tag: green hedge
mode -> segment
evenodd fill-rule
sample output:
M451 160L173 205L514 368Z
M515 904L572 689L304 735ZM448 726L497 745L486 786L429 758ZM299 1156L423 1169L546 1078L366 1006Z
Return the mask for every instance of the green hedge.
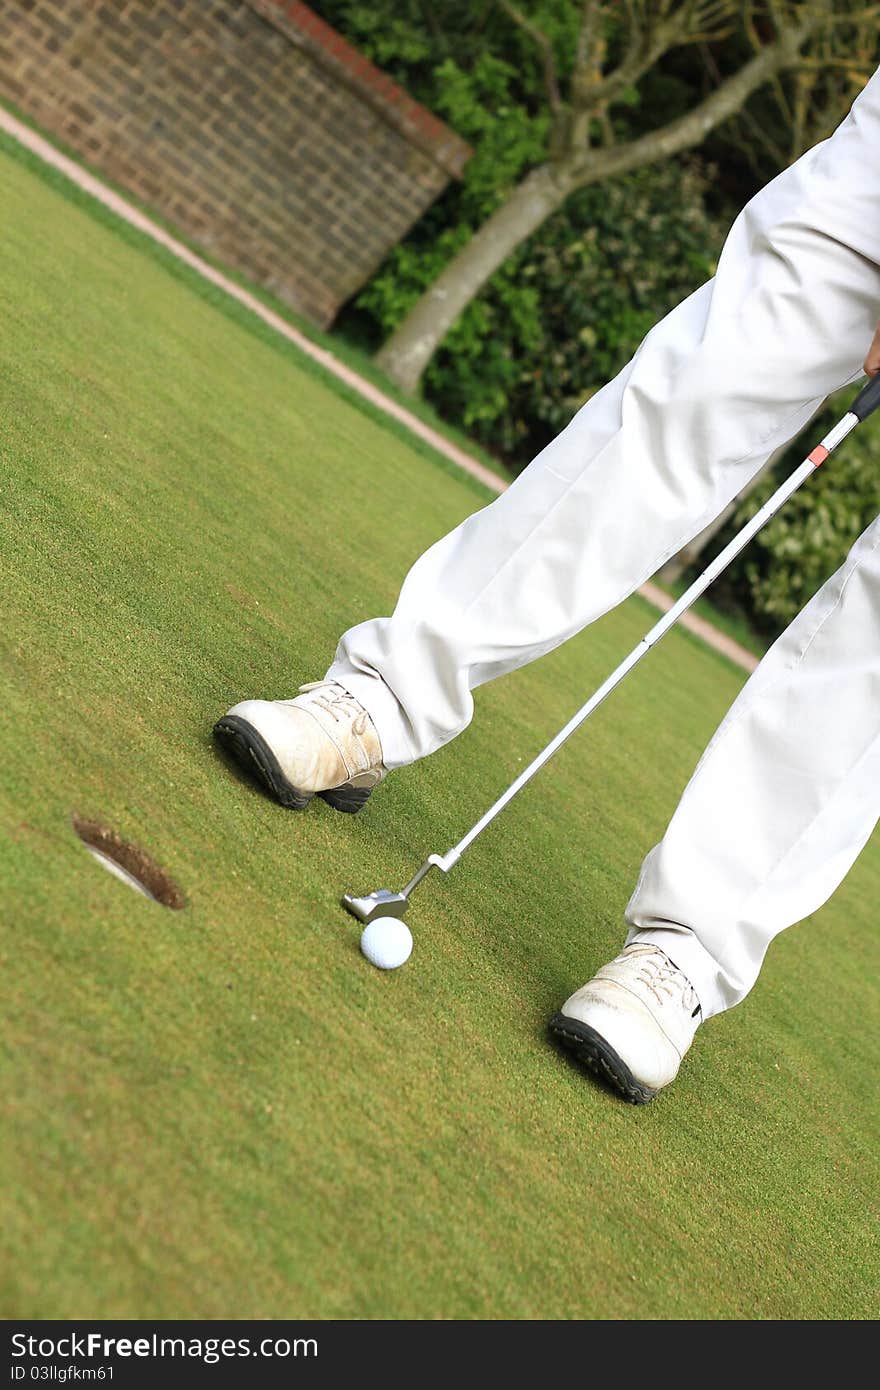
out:
M719 596L748 615L755 626L769 637L776 636L839 566L853 543L880 511L880 422L872 421L859 428L777 513L719 582ZM755 512L846 409L846 398L837 397L832 409L825 409L777 462L773 469L739 507L711 549L714 554ZM708 551L700 565L710 559Z

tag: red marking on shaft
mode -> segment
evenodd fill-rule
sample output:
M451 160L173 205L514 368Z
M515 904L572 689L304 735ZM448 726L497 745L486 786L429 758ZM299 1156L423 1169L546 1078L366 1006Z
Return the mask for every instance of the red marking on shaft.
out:
M808 456L809 461L813 463L816 467L820 466L828 457L830 451L824 446L819 443Z

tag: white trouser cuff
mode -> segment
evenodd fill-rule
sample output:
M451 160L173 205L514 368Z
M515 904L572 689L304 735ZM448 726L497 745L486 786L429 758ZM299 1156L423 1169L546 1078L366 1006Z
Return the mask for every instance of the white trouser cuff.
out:
M406 721L401 706L391 689L377 673L369 674L355 668L344 660L337 660L331 665L324 678L336 682L351 694L367 711L377 731L382 750L383 765L388 770L407 765L417 760L407 736Z
M703 1020L722 1012L731 1007L737 1000L725 998L720 967L690 929L671 924L669 927L656 927L644 930L631 929L626 939L626 945L634 943L650 943L660 948L686 977L696 993L700 1003Z

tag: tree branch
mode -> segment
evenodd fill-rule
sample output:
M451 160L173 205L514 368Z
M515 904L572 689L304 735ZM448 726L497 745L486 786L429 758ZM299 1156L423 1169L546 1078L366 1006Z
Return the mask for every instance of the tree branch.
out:
M605 53L605 40L599 31L604 12L603 0L583 0L570 89L571 118L566 133L566 144L569 151L581 148L588 148L591 142L591 118L598 110L592 94L600 80Z
M709 131L739 111L752 93L777 72L797 60L801 47L820 25L820 16L814 14L806 18L799 27L789 29L772 44L768 45L742 68L687 114L650 133L616 147L589 152L585 158L572 157L558 172L573 189L679 153L701 142Z
M766 0L768 11L776 30L778 36L786 29L787 17L781 0Z
M773 140L764 126L753 117L746 104L741 113L741 118L745 127L749 130L757 145L765 150L777 167L782 168L787 161L783 147ZM701 48L701 55L714 83L719 87L724 80L713 55L707 45L703 44ZM757 168L757 162L752 151L747 148L746 153L751 168ZM775 84L779 84L779 77L777 73L770 80ZM781 99L785 100L783 92Z
M529 19L509 0L498 0L499 5L517 27L529 36L538 49L541 56L544 78L544 82L549 104L554 116L559 116L563 105L560 93L555 57L551 41L535 23Z
M597 63L594 53L596 45L596 33L598 21L604 8L600 0L584 0L575 54L574 71L577 78L588 73L590 67L597 73L601 68L601 57Z
M849 24L855 26L860 26L868 20L875 21L880 15L880 6L870 6L859 9L854 13L843 13L829 14L825 22L832 27L841 24Z
M610 104L628 87L633 85L670 49L684 43L692 43L720 37L727 31L726 26L740 6L739 0L693 0L676 4L674 0L656 0L647 7L637 0L625 0L629 37L625 54L615 70L593 86L590 95L593 111Z

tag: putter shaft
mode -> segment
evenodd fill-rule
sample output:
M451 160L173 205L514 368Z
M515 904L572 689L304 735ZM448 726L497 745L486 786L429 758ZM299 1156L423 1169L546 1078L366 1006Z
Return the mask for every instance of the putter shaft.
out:
M690 607L789 498L854 428L880 405L880 378L879 374L865 385L850 409L728 544L649 631L567 723L471 828L445 855L431 854L400 894L391 895L384 889L369 897L378 900L374 915L379 915L378 901L382 896L395 899L394 915L403 915L410 895L434 866L447 873L483 831L518 794L627 675ZM363 904L370 899L347 895L342 902L362 920L369 920L351 904Z

